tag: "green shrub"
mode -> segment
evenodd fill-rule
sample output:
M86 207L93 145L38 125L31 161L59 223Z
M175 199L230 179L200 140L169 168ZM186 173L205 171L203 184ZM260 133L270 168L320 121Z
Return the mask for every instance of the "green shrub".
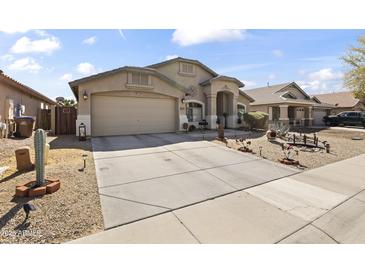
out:
M255 112L248 112L243 114L243 119L250 129L255 129L253 128L260 129L266 129L267 127L268 118L268 114L264 112L260 112L259 111Z

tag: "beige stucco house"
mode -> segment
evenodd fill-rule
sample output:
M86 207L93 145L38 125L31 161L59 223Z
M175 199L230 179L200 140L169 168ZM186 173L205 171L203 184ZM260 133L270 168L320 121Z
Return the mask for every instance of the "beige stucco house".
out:
M87 134L93 136L101 136L171 132L182 130L185 124L198 126L199 121L205 120L208 122L208 128L213 129L217 128L217 118L228 128L237 128L238 111L248 111L249 105L254 100L240 89L245 85L236 78L218 74L208 67L198 61L179 57L174 59L144 67L135 67L127 66L97 74L70 82L69 84L78 102L78 108L77 127L82 123L86 125Z
M334 107L331 111L331 114L337 114L344 111L365 111L365 102L359 99L355 98L353 94L350 92L337 92L333 93L330 93L314 95L322 102L334 105Z
M317 97L311 97L294 82L287 83L246 90L244 92L254 99L254 102L250 103L250 111L261 111L269 114L269 123L271 124L277 121L295 126L302 126L323 125L322 118L330 113L330 111L334 106L330 104L322 103Z
M40 93L29 87L17 81L6 75L0 69L0 122L4 123L9 119L11 120L16 113L20 114L23 116L31 116L36 119L38 109L47 109L51 106L57 103Z

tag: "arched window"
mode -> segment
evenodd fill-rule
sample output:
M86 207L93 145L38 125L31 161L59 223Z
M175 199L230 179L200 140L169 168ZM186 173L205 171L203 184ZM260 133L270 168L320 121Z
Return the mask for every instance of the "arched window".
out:
M192 102L188 103L187 104L186 109L186 113L188 121L189 122L198 122L202 120L202 105L198 103Z

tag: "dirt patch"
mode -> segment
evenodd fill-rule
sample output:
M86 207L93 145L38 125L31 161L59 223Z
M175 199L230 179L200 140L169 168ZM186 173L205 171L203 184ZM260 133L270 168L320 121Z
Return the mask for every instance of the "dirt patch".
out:
M48 136L47 141L50 145L49 161L46 167L46 178L57 178L61 180L61 188L55 193L38 198L34 198L30 202L36 207L36 211L31 212L28 220L24 223L25 215L22 205L30 200L27 198L14 198L15 184L35 179L35 170L19 174L16 170L16 163L14 152L16 148L26 145L31 147L31 155L34 160L33 138L21 139L0 139L0 166L9 166L9 170L5 172L0 180L0 243L59 243L85 236L103 230L103 222L96 180L95 170L90 141L81 142L74 136L62 136L54 137ZM79 171L83 166L82 154L87 154L87 168L83 171Z
M304 129L300 132L311 135L315 132L319 138L320 141L326 141L331 145L330 153L326 153L324 149L316 152L307 151L303 151L298 146L299 152L298 156L294 156L294 160L299 160L300 164L306 167L305 169L311 169L360 155L365 153L365 133L361 132L341 130L325 129L321 130L317 129ZM247 140L251 140L252 143L250 147L255 154L259 155L260 147L262 148L262 157L272 161L277 162L279 158L283 158L283 154L280 142L269 142L266 137L259 133L252 132L247 136ZM239 146L234 139L228 139L227 146L237 150ZM352 140L353 137L358 137L358 136L363 138L363 140ZM223 145L227 145L219 141L212 141ZM298 131L292 131L298 133Z

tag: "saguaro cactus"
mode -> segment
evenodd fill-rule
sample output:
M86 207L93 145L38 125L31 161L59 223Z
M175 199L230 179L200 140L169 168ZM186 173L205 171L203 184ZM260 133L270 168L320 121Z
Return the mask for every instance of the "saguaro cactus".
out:
M45 131L42 129L37 129L35 132L34 138L35 156L36 179L36 186L42 186L45 182L45 178L44 180L45 174L45 154L46 136Z

